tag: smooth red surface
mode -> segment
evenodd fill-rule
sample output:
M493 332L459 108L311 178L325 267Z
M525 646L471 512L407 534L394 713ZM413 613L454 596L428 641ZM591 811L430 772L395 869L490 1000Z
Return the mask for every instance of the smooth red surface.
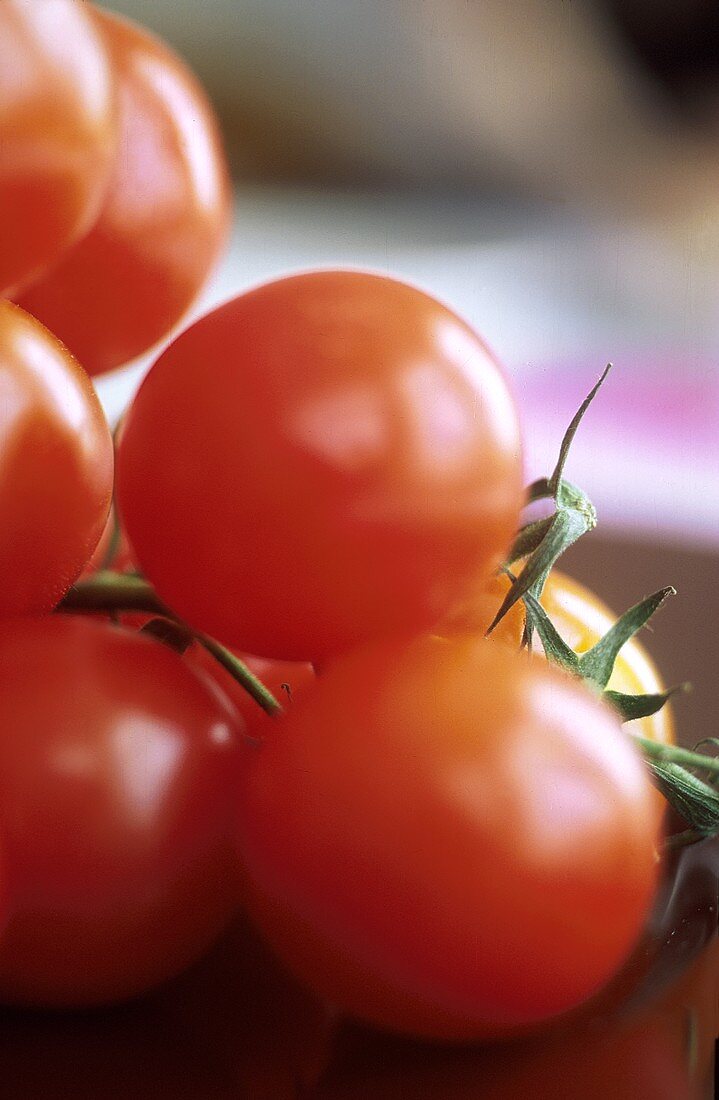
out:
M0 7L0 229L0 294L19 291L91 227L103 199L116 142L114 84L104 45L87 4L71 0L2 0Z
M228 696L244 720L248 732L257 737L272 736L276 719L265 712L238 681L225 670L208 650L195 641L183 655L190 664L201 669L213 678ZM296 702L315 681L315 672L309 663L279 661L238 653L237 655L249 669L275 697L285 712L290 713Z
M0 941L0 999L11 1002L65 1006L105 1003L139 993L182 969L211 944L236 905L236 875L230 835L237 757L237 719L211 681L191 671L178 655L155 641L97 621L55 616L40 620L16 620L0 627L0 831L5 847L10 896L10 922Z
M314 660L382 632L431 624L444 614L470 576L499 560L514 530L522 498L520 447L515 409L501 372L479 337L448 309L419 290L386 277L361 272L327 271L291 276L260 287L220 307L186 330L161 356L145 380L126 419L118 457L118 499L128 534L143 570L166 603L191 623L241 651L290 660Z
M642 928L656 886L658 817L648 772L614 715L574 680L544 664L482 639L425 637L406 643L385 641L347 655L330 666L260 748L248 748L238 804L239 838L250 912L286 964L334 1005L371 1022L420 1035L459 1038L481 1037L536 1024L579 1004L612 976L626 958Z
M0 301L0 540L0 618L50 610L78 576L98 543L110 506L113 475L113 449L109 428L90 380L73 357L44 327L11 302Z
M228 230L230 193L220 135L212 107L191 71L169 48L142 29L105 11L96 11L97 26L106 40L118 84L119 120L118 151L104 204L92 229L75 248L21 299L22 304L61 337L93 375L130 361L166 335L188 309L212 269Z

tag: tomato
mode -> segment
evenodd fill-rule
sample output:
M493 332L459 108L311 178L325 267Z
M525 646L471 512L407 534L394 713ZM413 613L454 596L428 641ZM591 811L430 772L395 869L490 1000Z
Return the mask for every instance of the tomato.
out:
M106 523L96 548L81 574L87 578L102 569L110 569L117 572L130 572L135 570L134 557L123 528L118 523L115 507L111 507Z
M4 0L0 5L0 205L2 220L0 255L0 296L29 283L89 228L100 209L115 148L114 84L104 45L85 4L72 0Z
M184 655L189 664L202 669L213 678L228 696L244 720L248 733L258 737L269 735L275 720L262 709L241 684L223 668L212 654L200 643L194 642ZM237 653L238 657L274 696L285 710L290 711L297 700L316 679L312 665L308 663L280 661Z
M579 1004L609 979L627 957L643 926L655 890L659 820L646 768L615 715L577 680L533 658L480 638L423 636L408 642L385 639L336 659L260 748L247 748L238 801L239 843L250 914L292 971L341 1009L375 1024L425 1036L462 1039L505 1033L544 1021Z
M190 670L176 653L152 640L103 623L79 618L57 616L4 623L0 629L0 836L4 837L10 887L10 921L0 943L0 998L11 1002L60 1006L96 1004L133 996L177 972L205 950L227 921L236 904L236 876L230 825L238 759L237 719L211 681Z
M563 1037L458 1050L424 1044L398 1044L384 1038L366 1035L335 1062L312 1095L317 1100L429 1100L516 1100L525 1095L537 1100L667 1100L698 1100L702 1096L688 1066L684 1022L657 1011L631 1028L619 1022L606 1031L587 1031Z
M109 13L97 11L97 24L107 43L117 77L119 100L119 151L102 210L92 229L56 266L21 299L21 304L59 335L92 375L128 362L165 336L189 307L206 280L226 235L229 213L229 191L227 171L216 121L211 107L195 77L170 49L140 28Z
M520 448L515 410L499 368L477 335L449 310L417 289L383 276L354 271L321 271L292 276L261 286L220 307L189 328L165 350L145 380L127 416L118 456L118 501L141 567L166 602L191 624L242 651L288 660L316 660L379 633L432 624L454 601L469 576L496 563L513 534L522 500Z
M0 617L51 610L78 575L96 547L107 517L112 492L113 464L112 440L102 409L87 375L59 341L24 311L9 302L0 301L0 576Z
M576 653L582 654L594 646L618 618L591 590L555 568L550 574L543 591L541 602L561 636ZM484 634L506 594L510 581L502 574L488 579L481 577L472 594L465 597L441 626L440 633L455 633L473 631ZM646 650L635 637L620 650L607 688L629 694L655 694L665 690L661 676ZM671 707L666 705L654 715L633 722L630 728L646 738L662 743L673 743L675 739ZM493 637L516 647L520 645L524 627L523 606L521 602L513 606L494 631ZM535 635L534 644L541 652L541 643Z
M329 1026L325 1007L281 970L244 921L236 921L198 964L147 996L118 1009L80 1013L3 1012L0 1045L4 1096L53 1100L125 1100L129 1097L146 1100L156 1096L182 1100L296 1100L299 1095L314 1095L309 1089L323 1068Z

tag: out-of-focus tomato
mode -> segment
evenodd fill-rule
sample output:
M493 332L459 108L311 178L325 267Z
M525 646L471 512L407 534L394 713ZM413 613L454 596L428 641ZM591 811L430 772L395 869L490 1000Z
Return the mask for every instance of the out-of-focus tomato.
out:
M150 1100L154 1097L170 1097L174 1100L295 1100L300 1096L312 1096L312 1086L325 1066L331 1025L326 1008L276 964L270 953L245 922L237 919L198 964L141 999L119 1008L82 1013L1 1012L0 1053L5 1097L86 1100Z
M229 216L229 186L221 141L212 108L192 73L170 49L140 28L109 13L95 13L114 65L119 95L119 149L104 205L90 233L21 299L21 304L59 335L92 375L128 362L165 336L187 310L206 280L226 235Z
M236 717L210 680L188 668L179 656L157 642L97 621L58 616L9 622L0 627L0 835L4 838L10 889L10 921L0 942L0 998L11 1002L67 1006L108 1002L141 992L183 968L211 944L236 905L237 883L230 824L238 758Z
M0 617L49 611L81 572L96 546L107 517L112 492L113 452L109 428L90 380L72 356L42 325L12 303L3 300L0 304L0 552Z
M575 652L581 654L591 649L616 621L617 617L591 590L558 570L552 570L544 587L541 602L561 636ZM507 592L510 581L503 574L479 581L471 596L465 597L438 629L444 634L464 632L485 633ZM630 694L654 694L665 690L661 676L646 650L635 637L622 647L607 688ZM674 743L674 724L670 706L666 705L654 715L633 722L631 728L646 738L662 743ZM494 639L519 648L524 628L524 613L521 601L512 607L493 632ZM535 635L534 645L541 652L541 643Z
M126 572L135 570L134 557L126 536L124 529L118 521L115 508L111 507L106 523L99 541L95 550L82 573L82 577L88 577L102 569L109 569L118 572Z
M645 765L612 712L577 681L543 662L482 639L429 637L377 643L335 660L260 748L248 748L239 796L239 841L250 913L289 967L338 1007L377 1024L421 1035L466 1038L502 1033L538 1023L579 1004L609 979L627 957L643 926L655 887L659 818Z
M590 1030L524 1042L454 1050L423 1044L401 1044L370 1035L358 1036L327 1072L312 1096L317 1100L464 1100L515 1100L526 1095L538 1100L700 1100L695 1078L690 1071L684 1023L659 1011L631 1027L619 1024L600 1032Z
M0 228L0 295L17 290L38 275L89 228L100 209L115 146L114 87L104 45L86 4L73 0L2 0L0 7Z
M255 736L263 736L268 734L275 720L260 707L241 684L223 668L212 654L201 643L194 642L185 653L185 659L194 666L201 668L216 681L229 697L244 720L249 733ZM315 680L315 673L311 664L298 662L284 662L237 653L238 657L274 696L286 712L290 711L296 701Z
M512 535L522 501L520 449L516 413L501 372L479 337L448 309L419 290L386 277L361 272L323 271L287 277L260 287L220 307L186 330L161 356L145 380L127 416L118 456L118 500L138 562L165 602L196 627L245 652L298 661L318 659L379 633L432 625L457 598L469 576L498 562Z

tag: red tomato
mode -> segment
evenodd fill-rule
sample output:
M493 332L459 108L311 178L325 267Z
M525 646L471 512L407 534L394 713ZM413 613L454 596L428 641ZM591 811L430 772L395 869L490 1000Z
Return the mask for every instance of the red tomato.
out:
M123 528L118 525L115 509L111 507L105 526L97 546L82 573L82 577L88 577L104 568L119 572L129 572L135 569L134 557Z
M102 212L89 234L21 299L21 304L56 332L93 375L130 361L166 335L190 306L210 272L227 232L229 213L229 186L221 141L213 111L195 77L171 50L139 27L100 10L95 14L110 51L119 87L119 151Z
M421 1044L395 1044L372 1035L334 1064L312 1094L314 1100L451 1100L517 1100L524 1095L536 1100L695 1100L710 1094L697 1091L697 1080L690 1071L686 1037L686 1019L672 1019L658 1011L630 1028L618 1021L610 1030L588 1031L529 1042L497 1044L459 1050Z
M275 720L262 709L241 684L223 668L212 654L200 643L194 642L185 654L185 659L191 664L202 669L215 680L228 696L244 720L249 733L255 736L267 736ZM286 712L291 710L297 700L316 679L312 664L296 662L286 662L237 653L238 657L274 696Z
M163 599L190 623L242 651L291 660L316 660L378 633L433 624L452 604L469 576L499 560L514 530L522 500L520 449L515 409L499 369L479 337L449 310L420 291L386 277L361 272L321 271L288 277L260 287L218 308L183 333L161 356L143 384L127 417L118 456L118 500L138 562Z
M183 968L209 946L234 909L237 887L229 824L238 760L236 718L212 682L189 669L179 656L157 642L96 621L56 616L37 620L19 620L0 626L0 835L4 836L10 885L11 920L0 942L0 999L13 1002L64 1006L104 1003L139 993Z
M70 0L4 0L0 5L0 205L2 220L0 239L0 295L16 290L36 277L90 227L102 202L115 145L114 85L102 40L85 4Z
M551 570L540 601L561 636L576 653L581 654L591 649L619 618L590 589L558 570ZM496 575L490 578L481 578L474 591L467 595L442 624L440 633L485 632L506 595L510 581L505 575ZM607 688L630 694L651 694L665 691L665 685L649 654L637 638L633 638L620 650ZM667 705L654 715L633 722L631 728L644 737L662 743L673 743L675 739L672 709ZM523 605L520 600L499 623L492 637L518 648L521 643L525 621ZM541 653L541 643L535 634L534 645Z
M336 660L281 724L281 734L248 751L239 800L240 847L250 912L288 967L338 1007L381 1026L432 1037L482 1037L536 1024L579 1004L615 974L638 938L654 893L659 823L647 770L613 713L571 676L483 639L433 637L377 643Z
M15 305L0 300L0 572L0 617L49 611L77 577L98 543L107 516L112 492L113 466L112 440L102 409L87 375L69 353L46 329Z

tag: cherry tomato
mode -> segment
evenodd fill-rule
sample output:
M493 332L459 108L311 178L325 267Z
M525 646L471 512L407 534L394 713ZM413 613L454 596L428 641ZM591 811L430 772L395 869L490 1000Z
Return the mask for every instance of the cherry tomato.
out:
M196 642L185 653L185 659L194 666L200 668L217 682L230 699L244 720L248 732L255 736L266 736L276 721L259 706L242 685L227 672L204 646ZM238 657L275 697L285 711L291 711L297 700L315 680L315 674L311 663L285 662L238 653Z
M8 622L0 627L0 834L5 840L10 891L10 922L0 942L0 998L19 1003L65 1006L104 1003L131 996L179 971L208 947L234 910L237 888L230 823L238 757L236 717L212 682L189 669L178 655L155 641L100 622L61 616Z
M561 636L580 655L593 647L618 618L591 590L558 570L552 570L544 587L541 602ZM472 593L465 597L441 625L440 633L476 632L483 634L493 619L511 583L503 574L486 579L482 577ZM661 676L646 650L634 637L620 650L607 688L629 694L654 694L666 690ZM662 743L673 743L675 739L672 713L670 705L666 705L654 715L633 722L631 728L646 738ZM493 632L494 639L519 647L524 629L524 611L521 602L512 607ZM534 644L541 652L541 642L535 636Z
M426 636L407 642L384 640L335 660L260 748L248 748L240 784L239 841L250 913L288 967L333 1004L369 1022L424 1036L466 1039L508 1032L544 1021L581 1003L617 972L638 937L655 890L659 820L646 767L614 714L578 681L534 658L480 638Z
M102 569L110 569L117 572L127 572L134 571L135 567L134 557L123 528L118 521L115 508L111 507L106 523L97 546L82 573L82 577L88 577Z
M698 1100L706 1094L697 1091L697 1081L690 1072L684 1021L656 1012L629 1028L621 1020L605 1031L590 1030L563 1036L457 1050L435 1045L398 1043L384 1037L363 1035L332 1065L312 1095L317 1100L465 1100L515 1100L526 1095L536 1100Z
M113 462L112 440L102 409L87 375L69 353L43 326L11 302L0 301L0 560L0 617L51 610L80 573L96 546L107 517L112 492Z
M165 336L189 307L206 280L226 236L229 214L229 186L221 142L213 111L195 77L170 49L140 28L104 11L95 13L114 65L119 91L119 149L104 205L90 233L21 299L21 304L59 335L92 375L128 362Z
M5 0L0 5L0 208L2 223L0 235L0 295L20 288L58 258L60 254L89 229L101 206L115 145L114 85L103 42L85 3L69 0Z
M163 353L144 382L128 414L118 456L118 497L128 534L142 568L165 601L193 625L244 652L297 661L319 659L372 635L433 624L452 604L469 576L499 560L514 530L522 500L520 452L516 414L500 370L477 335L445 307L418 290L386 277L361 272L323 271L287 277L257 288L217 309L189 328Z

